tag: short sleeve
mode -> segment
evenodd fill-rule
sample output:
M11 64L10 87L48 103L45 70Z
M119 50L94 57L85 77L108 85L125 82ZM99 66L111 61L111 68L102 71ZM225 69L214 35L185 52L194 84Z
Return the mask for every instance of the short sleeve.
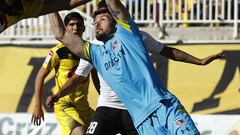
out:
M141 31L142 37L142 39L148 51L149 52L154 54L158 54L163 50L164 46L164 45L160 43L152 37L152 36L145 32Z
M57 53L56 52L55 48L52 48L49 52L48 56L46 57L42 66L43 68L47 70L51 70L59 64L59 58Z
M75 74L86 77L89 75L93 67L91 63L83 59L80 59L79 65L78 66L75 72Z

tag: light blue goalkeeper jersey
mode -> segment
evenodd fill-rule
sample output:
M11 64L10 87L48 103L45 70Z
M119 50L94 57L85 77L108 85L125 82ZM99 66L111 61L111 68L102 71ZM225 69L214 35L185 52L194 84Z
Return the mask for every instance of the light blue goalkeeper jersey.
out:
M141 123L153 112L160 107L159 101L163 99L168 99L174 96L165 88L161 85L160 80L155 69L154 68L151 60L141 38L138 27L131 18L128 22L122 22L118 21L117 30L112 39L106 42L105 45L100 45L90 44L86 48L87 52L87 56L92 62L94 66L102 76L104 79L116 93L120 99L126 106L133 120L135 127L136 127Z

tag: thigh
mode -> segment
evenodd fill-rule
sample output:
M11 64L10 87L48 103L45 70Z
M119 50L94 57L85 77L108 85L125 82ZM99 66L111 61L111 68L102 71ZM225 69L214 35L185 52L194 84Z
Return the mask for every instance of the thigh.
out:
M120 111L117 109L110 108L106 107L98 107L94 115L91 123L87 130L87 135L116 135L114 134L119 133L120 125L121 121L120 117L121 117Z
M178 99L174 98L170 100L166 100L166 101L167 102L163 103L166 108L167 112L166 117L166 122L167 120L166 126L167 126L169 131L171 134L182 135L198 135L200 134L193 121L190 116L185 109L181 104ZM159 109L158 111L160 111Z
M86 128L82 126L78 126L76 127L72 130L71 135L85 135L86 133Z
M173 135L200 135L199 132L196 127L190 116L185 110L181 104L176 98L171 98L173 99L167 99L163 100L160 102L161 106L156 110L145 120L139 125L137 129L140 135L141 134L162 135L170 134Z
M170 133L165 126L166 122L165 108L161 106L150 115L139 125L138 124L137 130L139 134L144 135L170 135Z
M50 13L59 11L64 10L69 10L75 7L79 6L82 1L80 0L42 0L40 1L44 1L44 5L41 9L39 13L39 15L43 15L48 14Z
M80 109L76 108L79 115L79 118L77 119L79 119L81 124L84 126L88 127L94 115L94 110L92 108L88 107L87 107L83 110L84 109Z
M64 109L57 109L59 108L54 109L55 115L58 122L61 128L61 131L63 135L69 135L75 127L83 125L81 124L82 122L79 117L78 113L74 107L68 107Z
M48 14L54 12L61 11L59 10L63 10L65 9L66 11L69 3L69 0L68 1L66 0L60 0L62 1L56 0L45 0L47 1L41 0L44 1L44 4L41 9L38 15L43 15Z
M126 110L122 110L122 116L121 114L122 118L121 117L122 121L122 125L121 125L123 129L122 130L121 134L126 135L136 135L138 134L136 128L135 128L131 117L128 111Z
M22 0L23 7L24 11L23 9L23 14L21 15L21 19L27 18L38 17L44 6L44 0Z

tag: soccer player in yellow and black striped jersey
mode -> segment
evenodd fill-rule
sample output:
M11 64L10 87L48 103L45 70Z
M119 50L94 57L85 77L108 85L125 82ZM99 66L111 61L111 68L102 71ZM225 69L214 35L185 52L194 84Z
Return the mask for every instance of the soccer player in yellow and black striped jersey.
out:
M40 120L44 118L44 114L42 108L41 97L43 89L44 81L47 76L53 68L55 71L55 80L58 91L65 83L74 73L78 65L79 61L79 57L71 53L63 44L60 43L53 47L50 51L44 62L42 67L37 75L35 82L35 107L34 111L32 115L32 122L36 125L40 125L42 121ZM62 98L57 102L55 103L54 107L54 111L57 119L61 127L62 135L70 135L81 134L81 135L85 134L87 128L89 124L93 114L93 110L89 106L87 98L89 83L89 79L86 79L86 81L79 85L78 89L74 92ZM75 34L81 37L85 29L83 18L80 14L76 12L72 12L67 15L64 20L64 23L67 31L73 32Z
M31 18L36 17L50 13L62 10L66 10L71 9L84 4L91 0L0 0L0 33L12 25L23 19L27 18Z

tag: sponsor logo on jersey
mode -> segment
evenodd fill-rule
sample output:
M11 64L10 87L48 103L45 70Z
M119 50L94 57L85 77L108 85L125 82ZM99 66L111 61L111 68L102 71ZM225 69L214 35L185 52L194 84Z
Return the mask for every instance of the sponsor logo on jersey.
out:
M121 45L121 41L118 39L117 38L114 42L112 47L114 51L118 50L118 49Z
M124 49L121 47L122 43L121 40L117 39L115 39L112 44L111 48L113 49L111 50L112 49L108 50L104 50L102 53L102 55L107 54L111 54L106 57L110 56L109 57L108 62L107 60L104 64L105 69L108 70L117 65L118 65L119 62L122 57L125 57L123 56L127 54L125 53Z
M175 121L177 127L180 127L185 124L185 121L179 118L178 117Z
M114 56L110 58L110 60L104 63L105 69L108 70L113 67L117 65L118 65L120 59L125 55L125 52L122 48L119 52L115 53L115 55Z
M55 53L51 50L49 53L50 56L53 56L54 54Z
M46 58L44 62L44 64L48 64L50 60L54 54L55 53L51 50Z

